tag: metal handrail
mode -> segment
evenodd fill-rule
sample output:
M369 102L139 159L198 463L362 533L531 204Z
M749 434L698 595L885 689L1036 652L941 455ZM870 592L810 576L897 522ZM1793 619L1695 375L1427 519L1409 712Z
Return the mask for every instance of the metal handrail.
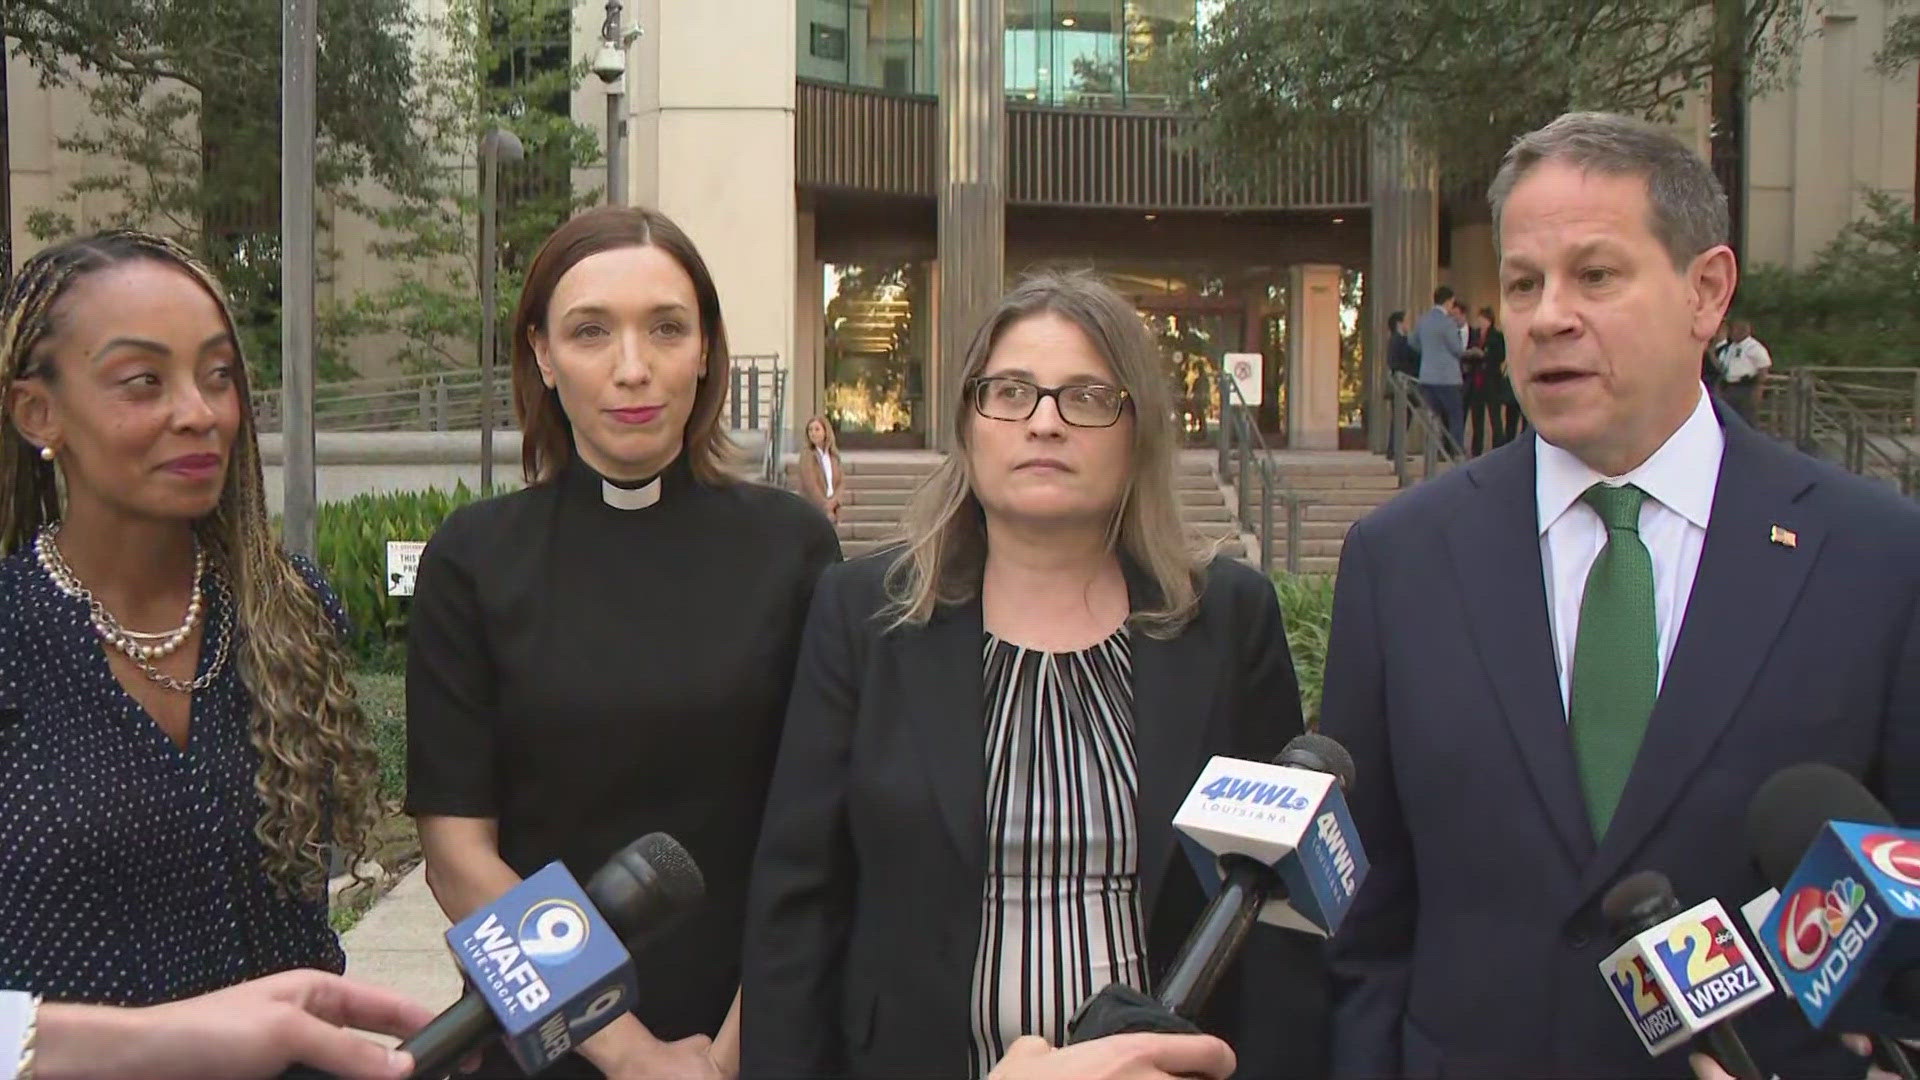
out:
M1786 437L1805 453L1818 455L1838 444L1841 466L1858 475L1879 477L1895 484L1905 497L1920 497L1920 455L1907 445L1896 441L1897 454L1882 439L1899 437L1904 433L1881 430L1858 405L1845 394L1837 392L1817 375L1804 369L1789 373L1781 380L1787 383Z
M762 464L762 481L770 485L780 484L782 477L783 444L787 426L787 373L783 368L775 371L771 422L766 429L766 441Z
M1274 514L1275 504L1284 505L1287 525L1286 571L1291 575L1299 574L1304 498L1287 488L1254 421L1252 408L1229 373L1223 359L1216 373L1220 389L1219 470L1221 477L1230 475L1230 465L1237 465L1236 516L1239 525L1257 534L1261 572L1270 574L1273 566ZM1250 489L1257 474L1260 516L1253 520ZM1237 462L1230 461L1237 453Z
M1397 485L1404 488L1408 485L1407 453L1408 417L1412 416L1419 426L1422 437L1422 480L1431 478L1438 465L1438 454L1444 448L1455 461L1465 460L1464 447L1440 424L1439 419L1420 394L1418 382L1403 372L1389 372L1393 456Z
M482 418L481 375L477 368L451 371L345 380L317 385L313 397L317 428L334 432L448 431L477 429ZM785 372L777 354L740 354L731 357L731 381L726 417L732 430L756 430L765 427L784 388ZM257 429L264 432L279 431L282 417L280 388L254 390L251 396ZM511 380L496 380L494 417L497 430L515 427Z

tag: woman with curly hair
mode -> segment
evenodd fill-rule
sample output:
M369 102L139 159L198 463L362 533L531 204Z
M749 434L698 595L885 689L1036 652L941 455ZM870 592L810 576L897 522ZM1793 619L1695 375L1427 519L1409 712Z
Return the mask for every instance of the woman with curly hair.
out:
M62 243L29 259L10 283L0 315L0 757L0 968L10 985L56 1000L143 1006L205 993L287 968L343 969L325 898L327 844L362 854L378 814L376 759L349 680L339 602L311 564L285 555L270 529L243 358L220 287L181 247L159 237L122 230Z

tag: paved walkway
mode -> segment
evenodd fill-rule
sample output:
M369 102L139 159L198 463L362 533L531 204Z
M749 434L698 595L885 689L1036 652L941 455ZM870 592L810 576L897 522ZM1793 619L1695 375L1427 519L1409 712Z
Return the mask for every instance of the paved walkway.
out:
M347 974L355 979L389 988L437 1012L457 1001L461 985L457 970L445 944L444 933L448 923L427 888L423 865L410 872L342 937L347 959Z

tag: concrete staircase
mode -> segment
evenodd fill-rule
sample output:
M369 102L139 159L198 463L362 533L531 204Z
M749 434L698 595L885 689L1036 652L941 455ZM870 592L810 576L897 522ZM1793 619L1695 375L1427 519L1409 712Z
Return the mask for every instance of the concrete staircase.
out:
M1331 574L1336 572L1344 538L1354 523L1400 493L1391 460L1363 451L1280 451L1271 454L1282 484L1302 499L1299 571L1306 574ZM1284 570L1290 540L1284 506L1274 506L1274 539L1271 570ZM1248 560L1257 563L1259 554L1257 536L1247 534Z
M843 451L842 511L838 527L843 554L849 559L865 554L895 538L909 496L938 465L942 455L931 451ZM1190 536L1201 541L1226 544L1237 555L1240 533L1228 501L1228 494L1216 477L1212 455L1189 453L1180 458L1176 479L1182 514ZM787 471L789 488L797 488L791 461Z

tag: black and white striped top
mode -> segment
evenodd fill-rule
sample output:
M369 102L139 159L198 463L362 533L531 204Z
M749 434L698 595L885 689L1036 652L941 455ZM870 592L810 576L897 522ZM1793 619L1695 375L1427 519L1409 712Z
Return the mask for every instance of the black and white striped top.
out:
M972 996L973 1076L985 1076L1016 1037L1039 1034L1058 1046L1077 1008L1111 981L1146 989L1145 936L1138 895L1137 786L1130 645L1125 628L1082 652L1050 653L1022 648L988 635L985 645L988 862Z

